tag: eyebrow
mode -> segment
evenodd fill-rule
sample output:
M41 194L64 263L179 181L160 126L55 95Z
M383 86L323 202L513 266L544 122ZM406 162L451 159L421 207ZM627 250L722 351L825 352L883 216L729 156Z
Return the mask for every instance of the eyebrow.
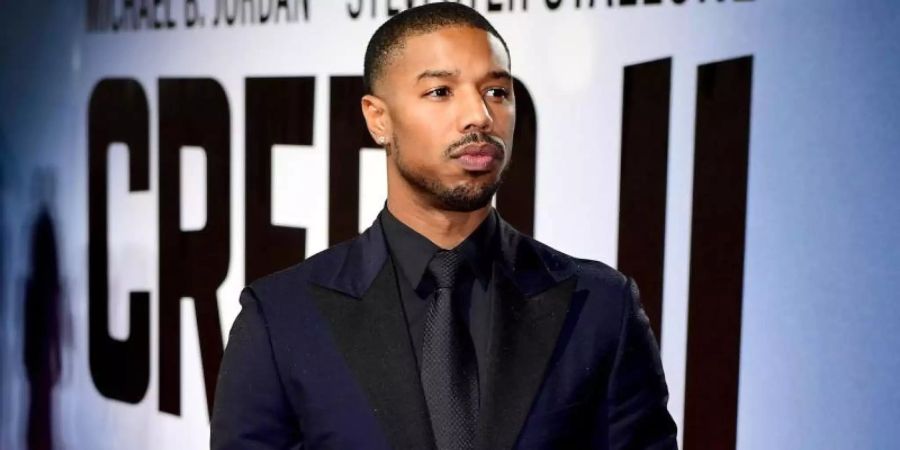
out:
M437 78L441 79L446 78L451 78L459 75L460 71L458 70L454 71L444 70L426 70L419 74L416 79L417 83L427 78Z
M496 70L490 72L487 78L492 80L499 79L512 80L512 76L508 71L504 70Z
M443 79L456 77L460 74L459 70L452 71L448 70L426 70L419 74L416 79L416 83L428 78L434 78ZM501 79L511 80L512 78L511 74L505 70L495 70L489 72L485 78L490 80Z

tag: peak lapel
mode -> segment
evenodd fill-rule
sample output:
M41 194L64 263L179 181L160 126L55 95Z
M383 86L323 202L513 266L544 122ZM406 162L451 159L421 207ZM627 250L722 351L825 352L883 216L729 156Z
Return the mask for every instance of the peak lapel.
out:
M494 274L497 286L491 332L490 361L482 404L477 448L488 449L513 447L542 383L567 314L575 286L574 269L571 260L521 235L503 222L501 226L503 252L506 262L495 266Z
M388 257L379 220L361 236L350 243L340 262L333 267L341 267L336 273L321 273L315 280L319 286L312 294L317 307L327 321L337 346L356 379L366 394L372 412L378 419L392 447L399 449L407 448L426 449L433 448L433 438L414 353L397 287L395 270Z
M383 233L380 220L376 219L372 225L359 236L349 241L340 244L332 251L320 254L331 261L317 263L315 271L311 275L311 281L318 285L344 294L354 298L360 299L373 283L388 259L388 252Z
M429 418L425 404L414 355L401 305L396 293L396 280L393 265L387 261L362 299L357 300L333 291L322 290L316 294L318 308L327 319L338 347L356 379L365 391L373 413L377 418L393 448L414 448L427 449L433 447Z

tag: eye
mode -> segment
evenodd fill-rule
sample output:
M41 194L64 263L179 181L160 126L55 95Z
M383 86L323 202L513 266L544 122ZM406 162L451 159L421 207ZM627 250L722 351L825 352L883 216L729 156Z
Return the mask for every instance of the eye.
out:
M500 87L493 88L489 88L486 92L486 96L501 99L508 98L510 94L508 89Z
M437 87L427 92L426 95L428 97L440 98L449 96L450 92L449 88L445 87Z

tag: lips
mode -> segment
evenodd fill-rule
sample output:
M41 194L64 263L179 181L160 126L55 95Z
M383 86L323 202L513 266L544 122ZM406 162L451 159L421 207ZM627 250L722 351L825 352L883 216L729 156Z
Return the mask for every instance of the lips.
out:
M492 170L503 158L504 151L497 145L490 143L479 143L468 145L453 153L451 157L467 171L483 172Z

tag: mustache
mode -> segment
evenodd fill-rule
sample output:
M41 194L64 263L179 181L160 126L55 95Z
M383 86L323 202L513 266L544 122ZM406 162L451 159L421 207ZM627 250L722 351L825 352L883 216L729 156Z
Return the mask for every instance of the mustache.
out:
M445 152L445 157L452 158L459 149L468 145L475 144L487 144L494 147L493 151L501 158L505 152L505 144L497 137L482 133L470 133L450 145Z

